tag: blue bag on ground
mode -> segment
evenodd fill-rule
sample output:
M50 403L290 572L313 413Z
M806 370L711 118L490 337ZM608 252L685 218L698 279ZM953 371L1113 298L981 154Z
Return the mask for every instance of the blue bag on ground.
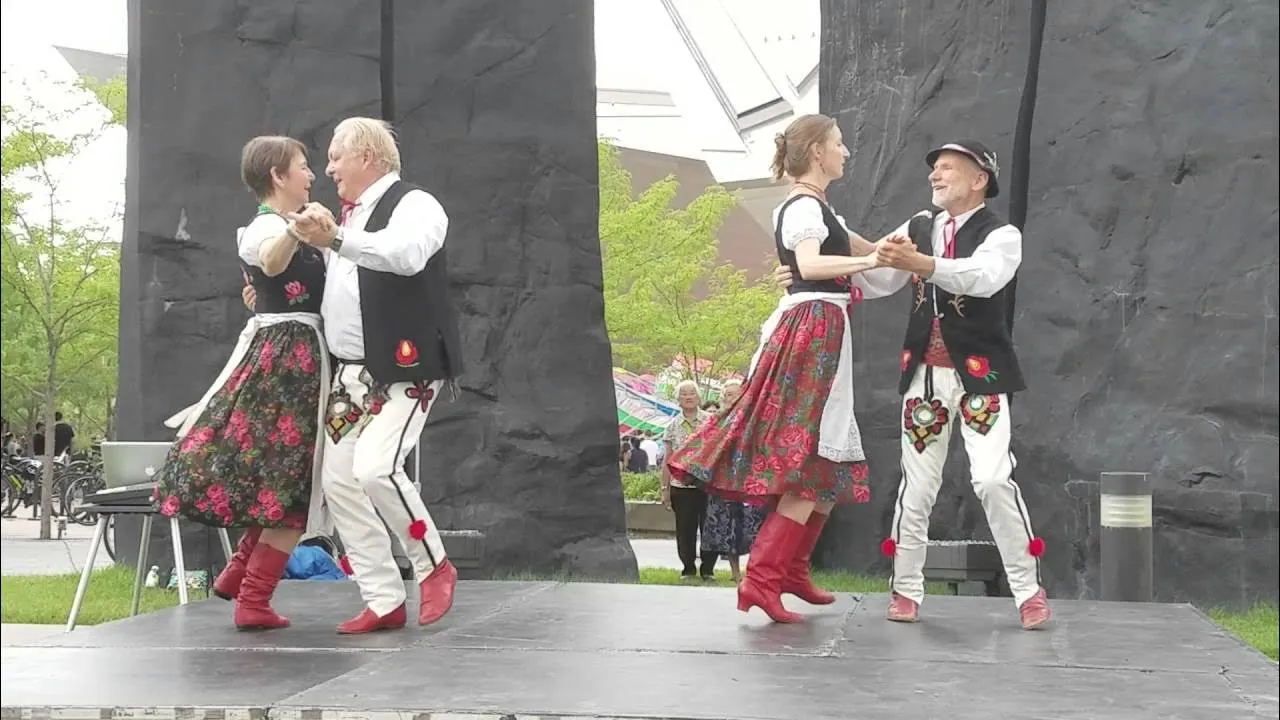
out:
M284 579L346 580L346 576L332 556L321 547L313 545L302 544L295 548L285 568Z

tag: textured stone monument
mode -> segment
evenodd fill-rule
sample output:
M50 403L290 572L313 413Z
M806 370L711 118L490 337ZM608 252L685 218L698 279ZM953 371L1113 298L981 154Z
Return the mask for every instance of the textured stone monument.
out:
M1049 5L1040 69L1015 339L1030 388L1014 397L1016 472L1038 533L1048 541L1043 570L1051 595L1096 597L1098 591L1097 486L1099 471L1150 471L1155 488L1155 599L1239 605L1277 596L1277 190L1277 6L1271 1L1143 3L1083 0ZM944 139L978 137L995 148L1007 173L1028 50L1029 2L950 0L926 4L893 0L822 0L821 109L837 117L853 157L851 168L830 193L834 203L859 232L877 237L929 205L924 152ZM861 570L886 567L877 546L889 522L898 476L897 361L909 300L904 296L862 304L856 320L858 401L874 479L871 507L839 512L821 550L825 563ZM933 516L932 535L936 539L989 538L981 508L970 491L962 444L956 441ZM993 207L1007 216L1008 185Z
M636 564L627 539L617 462L616 415L604 321L597 213L593 16L591 0L526 3L480 0L394 4L394 23L382 23L382 4L374 0L327 4L280 0L262 3L211 0L146 3L130 0L129 153L121 309L119 440L172 438L162 420L199 397L224 362L245 319L233 233L253 213L254 203L239 181L239 149L251 135L289 133L311 147L313 168L321 170L334 125L348 115L380 115L384 91L394 91L405 178L421 184L438 197L450 216L449 258L467 365L458 402L437 404L422 438L422 493L441 527L484 531L488 571L569 572L603 578L635 577ZM136 553L136 537L123 523L116 542L127 559ZM336 207L333 185L319 177L312 198ZM381 58L383 25L394 26L394 58ZM152 558L167 559L167 534L155 541ZM188 543L216 550L200 533Z

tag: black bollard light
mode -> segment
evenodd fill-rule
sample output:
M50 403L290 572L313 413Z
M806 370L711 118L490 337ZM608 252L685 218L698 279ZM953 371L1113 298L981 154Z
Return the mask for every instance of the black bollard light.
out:
M1149 474L1137 472L1102 472L1100 476L1100 493L1101 597L1103 601L1151 602L1153 598L1153 531L1152 494Z

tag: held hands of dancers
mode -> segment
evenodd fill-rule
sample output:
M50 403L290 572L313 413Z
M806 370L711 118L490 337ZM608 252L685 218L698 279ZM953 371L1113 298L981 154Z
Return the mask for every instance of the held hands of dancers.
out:
M836 275L827 275L823 273L824 277L836 277L846 274L853 274L880 267L890 267L917 272L926 276L932 273L933 267L932 259L919 253L909 238L904 235L891 233L874 243L875 250L867 255L851 258L835 256L817 256L815 251L815 257L826 258L853 267L849 272ZM780 265L773 271L773 279L776 285L784 289L790 287L794 281L793 273L786 265ZM816 273L806 273L804 267L811 258L802 259L800 255L803 244L797 250L797 265L802 266L801 275Z
M290 220L289 228L290 234L299 240L315 247L324 248L330 247L338 230L338 225L329 209L318 203L313 202L307 204L300 212L290 213L285 216Z
M927 279L934 273L935 265L932 257L920 253L916 247L907 236L898 234L890 234L876 243L877 266L889 267L910 272Z

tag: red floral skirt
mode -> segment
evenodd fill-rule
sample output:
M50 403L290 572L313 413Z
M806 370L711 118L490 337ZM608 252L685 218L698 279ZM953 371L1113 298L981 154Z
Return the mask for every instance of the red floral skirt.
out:
M209 526L227 527L305 528L312 489L312 475L318 429L318 405L322 387L320 353L325 352L314 329L301 322L286 322L258 329L246 354L225 384L215 393L184 439L175 442L161 471L156 476L156 494L163 516L180 516Z
M729 410L697 430L666 462L672 474L686 482L692 480L720 497L742 501L788 495L824 502L865 503L871 499L866 461L836 463L816 454L823 408L836 375L847 317L841 308L831 303L813 300L785 311L768 341L741 397Z

